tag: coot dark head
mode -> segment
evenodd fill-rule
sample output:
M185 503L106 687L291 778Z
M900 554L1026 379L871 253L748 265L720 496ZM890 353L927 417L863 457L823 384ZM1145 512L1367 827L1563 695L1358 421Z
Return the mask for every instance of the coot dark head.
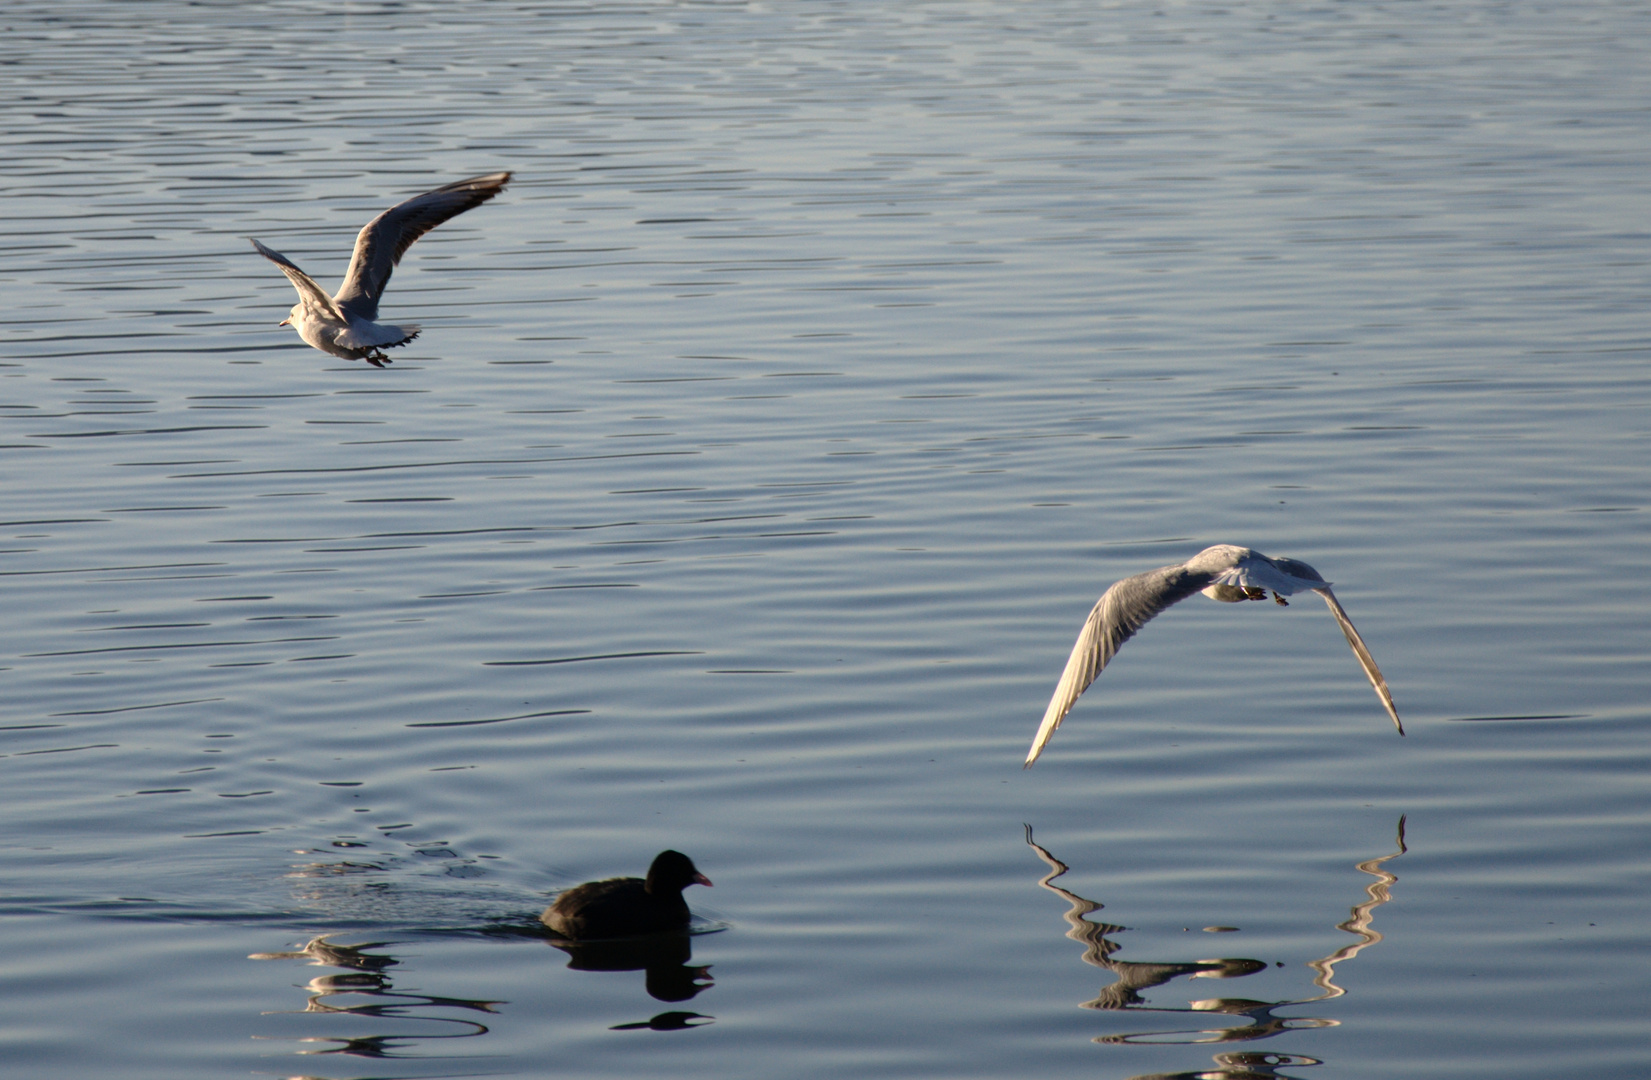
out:
M656 856L645 880L632 877L608 879L579 885L563 893L540 918L554 932L573 940L631 937L685 929L691 916L681 891L692 884L711 886L711 881L700 873L688 857L671 849Z

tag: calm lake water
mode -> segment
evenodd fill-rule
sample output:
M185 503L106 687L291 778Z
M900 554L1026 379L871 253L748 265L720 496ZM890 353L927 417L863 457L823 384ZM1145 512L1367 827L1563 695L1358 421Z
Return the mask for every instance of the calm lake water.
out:
M28 1077L1300 1077L1646 1076L1651 802L1647 452L1651 452L1651 7L1644 3L357 3L11 2L0 12L5 198L0 204L0 596L0 1058ZM1078 628L1106 585L1222 541L1308 560L1333 582L1392 686L1409 737L1397 737L1322 604L1184 604L1144 631L1086 695L1034 770L1019 765ZM396 273L382 315L426 327L386 371L316 353L281 326L294 291L246 238L280 249L331 287L363 222L410 193L500 168L517 173L504 195L422 239ZM687 851L717 885L688 891L700 935L649 970L597 971L530 932L552 894L584 879L640 872L662 847Z

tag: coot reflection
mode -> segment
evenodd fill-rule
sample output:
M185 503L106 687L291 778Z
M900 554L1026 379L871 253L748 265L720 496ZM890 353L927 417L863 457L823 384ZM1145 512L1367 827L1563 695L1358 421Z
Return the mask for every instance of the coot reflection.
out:
M1214 1070L1204 1069L1187 1072L1144 1074L1129 1078L1129 1080L1276 1080L1302 1080L1294 1074L1286 1074L1277 1070L1294 1066L1312 1066L1324 1063L1318 1059L1300 1055L1246 1051L1216 1054L1213 1059L1218 1067Z
M653 999L669 1002L688 1001L713 983L708 966L692 966L691 937L685 930L630 939L587 942L552 939L551 944L569 955L568 969L586 971L645 971L645 990Z
M658 1014L648 1020L611 1026L609 1030L638 1030L671 1031L687 1030L703 1026L714 1019L703 1014L681 1011L672 1011ZM695 1023L702 1020L706 1023Z

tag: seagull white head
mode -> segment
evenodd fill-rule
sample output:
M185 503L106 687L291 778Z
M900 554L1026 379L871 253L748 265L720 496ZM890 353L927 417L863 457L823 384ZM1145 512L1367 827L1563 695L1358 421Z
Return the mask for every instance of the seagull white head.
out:
M1401 736L1404 732L1391 695L1379 668L1331 589L1331 585L1312 566L1291 558L1270 558L1251 549L1228 544L1209 547L1182 564L1171 565L1123 579L1109 588L1094 606L1074 646L1024 763L1032 766L1077 699L1139 628L1173 604L1200 592L1223 603L1265 599L1270 591L1276 603L1286 605L1285 597L1307 589L1323 597Z

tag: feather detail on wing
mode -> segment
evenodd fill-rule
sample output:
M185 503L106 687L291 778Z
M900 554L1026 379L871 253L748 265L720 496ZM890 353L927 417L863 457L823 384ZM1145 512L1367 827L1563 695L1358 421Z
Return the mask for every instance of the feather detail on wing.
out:
M336 296L337 304L356 319L376 319L381 296L399 260L414 242L440 224L498 195L512 175L508 171L455 182L403 201L381 213L360 230L344 280Z
M1215 575L1213 584L1265 589L1287 596L1305 589L1330 585L1312 567L1298 560L1286 558L1271 559L1254 552L1249 552L1229 568Z
M348 328L335 337L336 343L349 349L366 349L402 346L417 337L421 328L415 324L396 326L365 321L356 321L349 324Z
M301 302L308 311L318 315L329 316L341 322L345 320L344 314L330 296L309 276L283 255L252 239L252 243L259 253L277 265L297 289Z
M1394 723L1400 735L1404 735L1402 724L1396 710L1392 697L1382 674L1364 642L1330 588L1326 585L1312 590L1324 598L1364 671Z
M1212 574L1191 572L1180 564L1129 577L1111 586L1094 606L1074 646L1023 765L1030 768L1083 691L1094 681L1118 651L1144 624L1170 606L1200 591L1212 582Z

